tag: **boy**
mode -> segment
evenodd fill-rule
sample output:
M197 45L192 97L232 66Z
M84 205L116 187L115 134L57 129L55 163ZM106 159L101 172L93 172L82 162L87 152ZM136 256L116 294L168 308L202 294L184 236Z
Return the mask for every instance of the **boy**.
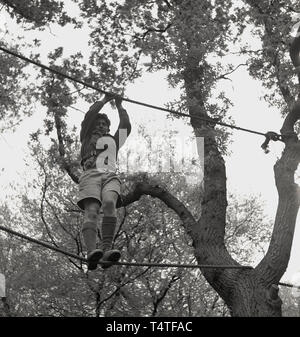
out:
M118 200L120 203L120 187L121 183L116 174L116 162L118 150L124 143L131 131L131 126L127 112L122 106L122 97L105 94L103 99L93 104L90 108L81 124L80 140L82 144L81 149L81 164L84 171L79 180L79 195L78 206L84 210L84 218L82 230L82 234L87 251L88 269L95 270L100 259L104 262L108 262L102 265L104 269L110 266L112 262L117 262L120 258L121 254L118 250L112 249L112 243L115 232L117 219L116 216L116 205ZM109 134L110 122L106 114L98 113L104 105L114 98L120 119L118 129L113 137ZM103 218L101 226L101 233L102 241L99 249L96 249L97 227L98 218L101 205L103 212Z

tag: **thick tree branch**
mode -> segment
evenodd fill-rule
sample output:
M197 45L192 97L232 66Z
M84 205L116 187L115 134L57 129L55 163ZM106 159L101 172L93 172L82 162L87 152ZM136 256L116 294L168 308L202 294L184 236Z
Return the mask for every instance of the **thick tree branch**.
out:
M162 201L178 215L187 231L187 233L193 237L193 233L195 230L196 222L193 216L183 204L176 198L170 193L159 186L158 185L154 186L147 183L137 183L133 191L122 197L122 203L124 207L134 202L139 200L143 195L148 195L153 197L158 198Z
M73 181L77 184L79 184L79 178L76 173L75 174L72 165L65 157L66 157L66 153L64 141L63 130L63 123L60 115L61 113L60 109L62 109L62 108L57 101L58 100L53 97L52 89L55 83L54 77L52 77L52 81L50 87L50 91L48 99L48 111L51 112L52 110L54 117L54 121L57 134L58 142L58 150L61 162L61 164L63 168L68 174Z
M79 178L73 171L72 165L66 160L65 155L66 154L62 133L62 124L60 116L56 113L54 113L55 123L59 145L58 149L59 151L60 159L61 157L63 167L73 181L77 184L79 184Z
M291 110L286 117L282 127L280 131L283 136L283 140L287 142L290 137L291 136L295 138L296 136L294 129L295 124L300 118L300 98L294 105Z
M261 275L261 279L263 279L266 286L270 286L272 284L277 284L284 273L288 265L295 227L295 225L300 203L300 190L294 179L294 175L300 161L300 142L297 140L288 142L280 160L275 164L274 168L276 185L279 197L278 206L273 231L271 241L267 253L256 269L258 275Z
M286 117L281 130L285 144L285 148L281 157L274 166L275 180L279 198L277 211L270 245L266 255L257 267L256 270L259 275L263 275L262 279L267 287L273 284L277 284L284 273L287 267L289 261L292 243L294 235L295 225L300 203L300 188L295 182L295 172L300 162L300 142L294 130L295 123L300 119L300 96ZM296 37L292 42L290 48L290 54L291 60L296 69L300 66L300 38Z

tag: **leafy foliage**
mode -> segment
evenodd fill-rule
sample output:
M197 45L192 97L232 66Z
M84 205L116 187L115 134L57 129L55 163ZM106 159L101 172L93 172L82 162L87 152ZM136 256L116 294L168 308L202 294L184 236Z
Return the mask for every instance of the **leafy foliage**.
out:
M285 115L292 105L292 100L298 91L294 68L290 61L289 54L289 46L292 39L291 32L292 28L295 23L294 18L295 11L297 11L298 2L289 0L284 2L276 1L251 1L245 0L246 6L241 10L239 14L244 16L245 21L238 24L243 25L247 24L252 28L251 33L262 41L260 47L254 54L250 50L248 62L250 75L259 80L268 91L264 97L270 105L278 107ZM283 100L288 104L282 104ZM247 39L242 40L247 41Z
M29 26L32 30L32 28L44 28L45 25L56 22L61 25L64 25L70 22L77 22L69 16L64 10L63 12L64 4L62 1L38 0L30 0L25 2L20 0L1 0L0 2L8 11L12 18L16 18L16 21L18 24L24 21L30 24Z
M33 88L33 84L24 85L29 78L29 74L25 71L26 64L9 55L0 52L0 65L1 63L0 72L0 117L1 125L0 129L4 129L10 127L12 127L20 121L23 114L28 116L32 113L31 104L34 99Z

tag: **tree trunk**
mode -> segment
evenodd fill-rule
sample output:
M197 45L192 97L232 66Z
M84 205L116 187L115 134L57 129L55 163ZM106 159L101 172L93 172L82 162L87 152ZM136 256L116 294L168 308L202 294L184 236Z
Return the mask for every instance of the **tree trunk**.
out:
M226 248L224 242L226 218L227 199L226 192L226 172L224 160L218 148L213 127L205 122L201 122L197 119L191 117L191 121L196 137L204 137L204 190L201 203L201 216L191 234L195 251L195 255L199 264L226 265L238 265L238 263L231 257ZM185 85L188 101L193 103L189 105L189 109L190 115L207 117L204 106L202 94L199 88L199 83L203 76L203 68L192 58L188 60L184 76ZM231 308L233 304L232 295L237 278L245 273L245 270L227 269L203 269L202 272L206 279L224 300L227 305Z
M251 270L239 269L210 270L206 268L202 270L204 277L223 299L229 308L232 316L260 317L265 316L281 316L281 301L278 295L278 289L277 285L287 266L292 243L296 218L299 206L299 188L294 181L294 174L300 160L299 155L300 151L298 139L295 135L287 138L285 150L281 158L274 167L276 183L279 195L279 203L272 237L267 255L256 268ZM191 234L196 257L199 264L231 265L239 265L228 253L224 243L227 201L226 192L226 173L224 161L218 148L213 125L206 122L200 122L192 117L191 121L196 137L204 137L204 193L202 197L200 219L194 227ZM193 103L189 105L190 115L207 116L204 106L203 99L199 84L203 75L203 69L191 59L187 63L188 65L184 74L185 85L188 101ZM286 134L288 128L289 134L293 131L293 124L298 118L299 111L293 113L288 116L289 126L283 128Z

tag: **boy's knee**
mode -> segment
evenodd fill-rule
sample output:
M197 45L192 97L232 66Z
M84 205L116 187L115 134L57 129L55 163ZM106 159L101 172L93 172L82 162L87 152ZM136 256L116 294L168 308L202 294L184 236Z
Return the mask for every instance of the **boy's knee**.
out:
M90 221L97 221L98 216L99 212L99 206L96 204L90 204L92 205L88 205L85 209L85 218Z
M102 204L103 212L106 213L114 213L115 211L115 202L113 200L109 199L107 200L103 200L103 206Z

